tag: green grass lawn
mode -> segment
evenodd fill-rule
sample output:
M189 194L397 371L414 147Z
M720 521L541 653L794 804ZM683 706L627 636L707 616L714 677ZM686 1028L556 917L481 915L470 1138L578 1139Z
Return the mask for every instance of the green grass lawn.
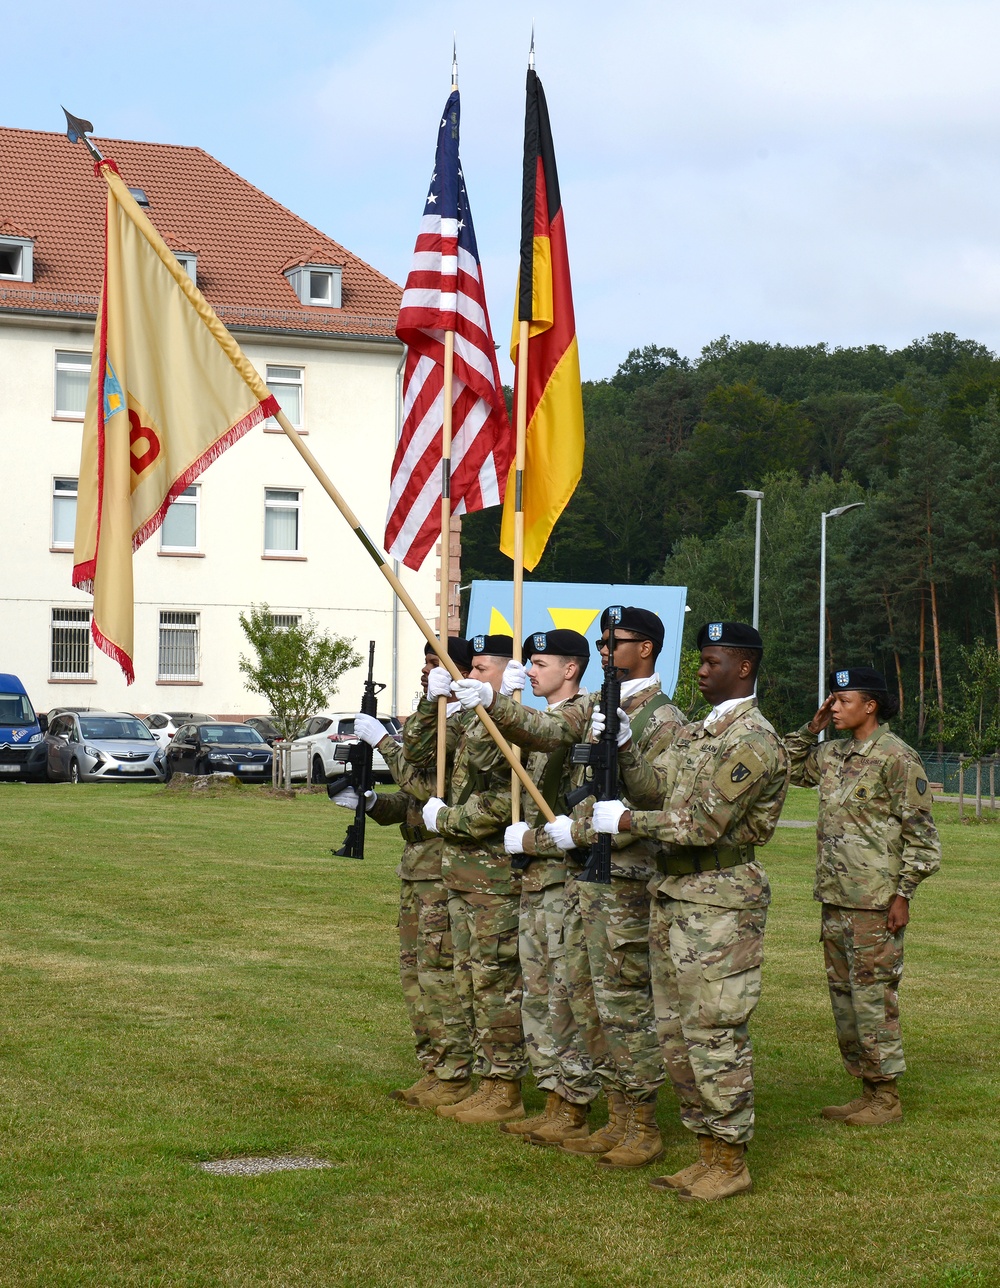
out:
M882 1130L853 1130L819 1119L820 1106L853 1095L836 1053L811 892L813 831L780 828L765 857L775 893L768 926L763 1000L754 1021L758 1095L753 1194L704 1209L648 1189L646 1172L604 1175L588 1162L395 1106L385 1093L417 1076L395 970L398 833L372 828L365 862L334 858L348 815L317 794L277 801L254 789L200 797L146 786L1 785L0 790L2 1023L0 1027L0 1285L324 1285L328 1284L618 1286L916 1285L991 1288L1000 1281L997 1231L999 826L958 826L954 806L939 807L945 865L915 901L901 997L909 1072L903 1083L905 1122ZM214 1177L195 1169L199 1159L258 1153L319 1154L335 1167L250 1178ZM694 1156L666 1088L659 1103L668 1157L656 1170L675 1170ZM795 790L785 816L815 817L813 794Z

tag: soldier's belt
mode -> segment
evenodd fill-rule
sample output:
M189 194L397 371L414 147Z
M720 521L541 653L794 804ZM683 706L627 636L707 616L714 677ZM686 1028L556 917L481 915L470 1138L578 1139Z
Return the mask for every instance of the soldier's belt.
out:
M687 875L722 869L753 862L756 847L751 843L736 847L726 846L674 846L667 852L659 855L657 860L659 869L670 876Z
M420 843L429 839L431 834L426 831L422 827L405 824L400 824L400 833L405 841L412 844Z

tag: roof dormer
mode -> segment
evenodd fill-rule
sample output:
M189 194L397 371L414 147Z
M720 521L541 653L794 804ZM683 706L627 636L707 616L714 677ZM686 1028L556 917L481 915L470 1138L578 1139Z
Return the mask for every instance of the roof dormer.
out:
M192 282L197 283L197 271L198 249L190 244L187 240L169 232L161 232L161 236L180 264L184 268Z
M342 276L343 266L320 262L310 256L286 267L283 271L299 300L305 306L333 308L339 309L342 305Z
M0 226L0 279L29 282L33 282L33 253L34 239L24 230L7 221L1 221Z

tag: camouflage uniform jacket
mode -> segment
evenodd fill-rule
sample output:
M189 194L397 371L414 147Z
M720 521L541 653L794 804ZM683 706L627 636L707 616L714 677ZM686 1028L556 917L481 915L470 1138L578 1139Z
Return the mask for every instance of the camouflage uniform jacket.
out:
M632 810L631 831L640 836L652 836L662 843L664 854L706 848L705 871L682 875L668 875L666 858L661 865L663 873L650 885L663 897L727 908L767 907L771 892L764 870L757 861L715 869L709 846L765 845L774 832L788 787L788 758L779 736L762 715L752 697L710 722L690 724L678 732L672 744L651 763L631 749L622 753L620 763L627 790L635 803L661 808Z
M802 786L818 786L817 865L814 898L826 904L861 909L886 909L897 894L910 900L920 882L940 869L940 842L930 811L931 798L925 773L918 754L882 724L863 744L851 737L821 742L805 726L784 739L792 764L792 783Z
M382 826L398 824L405 843L397 873L398 878L405 880L432 880L441 878L443 845L442 838L426 832L423 825L422 805L435 794L434 771L414 767L406 759L402 748L388 735L377 746L400 790L394 793L378 795L368 816Z
M449 748L453 748L453 760L448 782L446 808L440 811L436 825L443 840L442 878L449 889L471 893L507 895L520 892L520 876L511 870L510 859L504 848L504 833L511 820L510 770L505 759L473 711L463 712L448 720ZM431 768L436 760L437 726L437 702L424 697L404 726L403 746L406 759L415 767Z
M566 855L544 832L544 823L535 804L527 795L523 793L524 819L533 826L525 835L523 841L524 853L533 857L533 861L522 872L522 891L533 892L566 882ZM549 803L556 814L569 812L565 794L572 788L574 768L570 762L569 745L563 745L553 752L531 751L525 766L534 783L544 794L548 793ZM588 694L578 694L558 704L554 709L563 712L572 704L582 707L588 701Z
M551 712L543 712L522 706L499 694L489 711L501 731L519 745L534 752L553 752L580 742L591 742L591 717L600 700L599 692L582 696L580 703L566 704ZM617 878L636 880L648 879L656 869L657 843L650 838L641 839L620 833L613 841L612 875ZM682 713L669 701L659 706L649 718L636 741L640 755L654 756L670 743L676 730L685 723ZM573 839L580 851L588 850L595 837L591 824L593 799L589 798L573 811ZM634 718L662 693L658 683L652 682L623 702L623 709ZM531 839L525 838L525 853L545 853L544 846L552 846L543 828L538 828ZM574 789L586 780L585 766L575 766L570 781Z

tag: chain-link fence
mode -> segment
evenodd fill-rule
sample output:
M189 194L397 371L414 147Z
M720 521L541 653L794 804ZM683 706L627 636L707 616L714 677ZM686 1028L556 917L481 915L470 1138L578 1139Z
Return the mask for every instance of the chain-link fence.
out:
M941 757L922 756L922 760L929 781L942 784L942 794L958 796L960 789L960 776L965 796L975 797L977 785L977 761L954 753ZM978 761L982 794L986 801L1000 793L1000 756L991 756Z

